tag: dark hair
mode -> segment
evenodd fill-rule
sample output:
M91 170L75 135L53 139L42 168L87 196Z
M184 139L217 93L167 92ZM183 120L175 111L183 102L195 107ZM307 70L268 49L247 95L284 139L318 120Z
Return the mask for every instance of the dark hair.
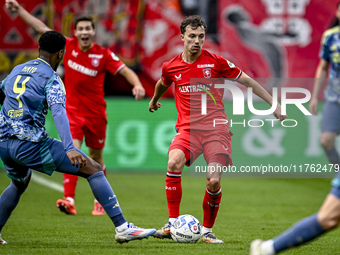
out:
M84 14L79 16L75 19L74 24L74 29L76 29L77 25L80 21L90 21L91 23L92 28L95 29L95 27L94 20L92 16L87 14Z
M336 17L335 17L332 22L330 28L332 28L336 26L339 26L339 19ZM340 0L336 5L336 10L338 10L340 6Z
M66 43L66 39L65 38L60 32L56 31L47 31L40 36L39 41L39 45L40 49L50 53L55 53L65 48Z
M189 16L182 21L180 26L181 34L184 34L186 30L186 28L189 24L193 29L197 29L199 27L203 27L205 32L207 28L207 26L205 22L202 18L201 16L197 15L192 15L190 16Z

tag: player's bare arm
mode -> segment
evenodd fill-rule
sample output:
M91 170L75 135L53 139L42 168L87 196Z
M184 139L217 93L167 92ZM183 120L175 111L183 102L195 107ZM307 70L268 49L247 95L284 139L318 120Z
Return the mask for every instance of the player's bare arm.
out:
M269 104L272 105L272 96L258 83L253 79L243 72L242 73L240 77L237 81L238 82L241 84L247 86L245 87L250 87L253 89L253 93L260 97ZM279 103L278 102L277 107L273 114L277 119L281 121L285 119L288 116L286 115L282 115L281 111L281 107Z
M156 111L161 107L161 103L158 102L158 101L163 94L167 91L168 87L164 85L163 81L160 79L159 79L156 84L155 89L154 95L149 103L149 111L152 112Z
M37 32L40 34L41 34L47 31L50 31L51 29L45 25L42 21L36 18L28 12L15 0L6 0L5 4L6 8L12 12L17 12L18 14L25 23L31 27Z
M314 115L318 114L317 113L318 100L318 96L320 92L322 87L325 82L327 75L329 66L329 62L323 59L321 59L316 70L312 95L309 106L310 112Z
M123 76L133 87L132 92L135 97L136 100L138 101L145 97L145 90L140 81L136 73L128 67L126 66L119 71L119 74Z

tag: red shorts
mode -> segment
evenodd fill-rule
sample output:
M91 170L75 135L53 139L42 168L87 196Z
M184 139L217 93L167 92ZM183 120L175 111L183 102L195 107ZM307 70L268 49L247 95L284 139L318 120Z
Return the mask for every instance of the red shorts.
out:
M231 140L232 132L226 129L220 129L205 131L207 130L197 130L191 131L187 130L179 129L177 133L172 140L169 148L169 152L174 149L181 149L185 154L187 160L186 165L189 166L203 153L205 159L208 164L216 161L216 155L220 155L226 157L227 166L232 165L231 155L232 149L231 144Z
M67 112L68 117L70 125L71 134L73 139L77 139L83 141L85 135L85 142L88 147L95 149L100 149L104 148L105 144L106 133L107 121L106 117L98 117L80 116L80 114Z

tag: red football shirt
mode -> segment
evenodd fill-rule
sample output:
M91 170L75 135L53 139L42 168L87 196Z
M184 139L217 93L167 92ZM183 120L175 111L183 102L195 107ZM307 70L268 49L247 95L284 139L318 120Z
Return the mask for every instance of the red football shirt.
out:
M170 86L173 82L175 85L175 101L178 114L176 128L210 130L214 130L213 123L213 119L222 119L227 120L222 100L224 89L216 89L213 84L223 84L225 78L235 81L240 77L242 71L232 63L220 56L209 52L203 49L200 56L191 64L187 63L183 61L180 54L168 62L165 62L162 67L162 80L165 85ZM206 94L207 102L207 115L201 114L202 98L202 94ZM213 95L213 99L209 94Z
M106 70L107 71L115 75L117 73L125 66L113 52L106 48L94 43L92 48L85 52L80 49L76 38L67 38L66 49L64 59L65 77L64 77L66 92L66 110L84 116L106 116L106 103L104 99L104 82Z

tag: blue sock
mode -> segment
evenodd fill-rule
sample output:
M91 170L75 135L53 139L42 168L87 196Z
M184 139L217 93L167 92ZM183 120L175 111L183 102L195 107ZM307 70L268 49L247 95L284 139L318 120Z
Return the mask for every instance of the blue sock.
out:
M11 215L13 210L14 210L18 203L23 192L24 191L20 192L18 188L11 182L9 186L4 190L0 197L0 226L4 226Z
M274 249L276 253L280 252L288 248L301 245L302 244L314 239L324 233L325 231L319 223L318 223L316 214L306 218L297 223L291 228L286 231L279 236L274 239Z
M335 148L334 146L332 149L327 151L326 149L325 152L328 159L331 164L338 164L339 166L340 162L340 157L336 149Z
M87 178L91 188L94 196L103 207L107 214L111 219L116 227L126 222L125 218L124 218L118 201L112 189L103 172L101 171L94 174ZM0 224L1 226L1 221Z

